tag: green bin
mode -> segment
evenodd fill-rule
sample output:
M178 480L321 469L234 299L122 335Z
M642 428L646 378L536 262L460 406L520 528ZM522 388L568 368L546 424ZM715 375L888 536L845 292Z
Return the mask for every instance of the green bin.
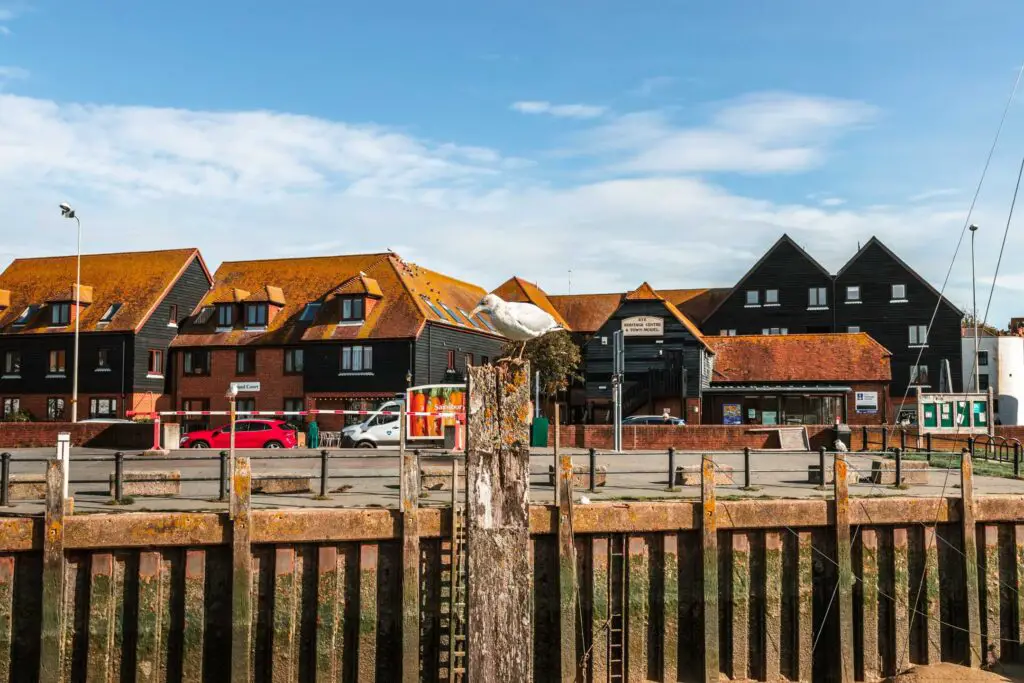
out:
M549 423L548 419L539 417L533 420L531 428L531 447L546 447L548 444L548 437Z

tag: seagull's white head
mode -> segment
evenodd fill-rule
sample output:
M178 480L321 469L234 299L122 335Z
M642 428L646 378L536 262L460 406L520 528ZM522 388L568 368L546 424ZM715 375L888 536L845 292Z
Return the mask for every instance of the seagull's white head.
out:
M481 300L471 313L471 317L476 315L482 311L490 313L493 313L495 309L499 307L505 302L495 294L486 294Z

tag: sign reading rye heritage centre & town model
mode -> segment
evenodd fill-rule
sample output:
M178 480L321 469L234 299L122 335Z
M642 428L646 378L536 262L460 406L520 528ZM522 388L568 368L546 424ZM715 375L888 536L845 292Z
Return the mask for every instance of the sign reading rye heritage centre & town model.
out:
M623 336L664 336L664 321L662 317L646 316L637 316L623 319L621 328Z

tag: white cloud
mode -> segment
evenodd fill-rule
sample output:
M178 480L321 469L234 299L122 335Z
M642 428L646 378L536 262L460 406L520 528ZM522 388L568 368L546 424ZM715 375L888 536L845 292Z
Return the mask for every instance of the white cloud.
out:
M867 122L874 116L875 109L861 102L778 93L764 93L724 103L715 112L709 125L686 127L675 124L667 111L651 111L626 114L583 135L583 151L618 155L617 167L634 172L727 172L767 173L803 171L821 164L827 144L854 126Z
M720 184L676 171L622 171L600 165L587 170L585 179L552 186L543 164L507 157L501 150L419 138L389 128L266 111L230 112L73 104L0 94L0 223L7 238L0 249L9 256L72 253L75 235L55 210L61 200L73 203L82 219L86 252L199 245L213 268L222 260L394 249L407 258L490 287L517 273L555 292L565 291L568 269L573 271L573 291L612 291L635 287L645 279L660 287L729 286L785 231L828 267L837 270L864 241L876 234L938 287L963 224L963 214L929 202L856 208L820 205L831 193L803 202L781 203L732 191ZM728 150L746 150L763 157L789 144L820 163L826 158L825 142L864 105L839 106L840 112L816 105L796 107L803 115L767 111L751 122L740 112L718 113L697 131L713 130ZM693 133L655 114L636 114L618 139L602 134L600 153L635 160L655 150L661 139ZM750 170L752 163L703 151L703 162L691 154L684 168ZM993 230L990 245L979 236L978 275L992 271L999 236ZM1016 301L1012 292L995 293L999 319L1008 316ZM997 224L1006 207L988 213L982 205L974 218L980 224ZM969 285L954 277L951 300L969 300ZM1024 239L1011 235L1008 254L1024 249ZM797 134L779 121L797 121L805 129ZM969 268L962 249L957 273Z
M920 202L937 198L953 196L959 194L959 188L940 188L938 189L933 189L921 192L911 196L908 199L909 202Z
M643 79L637 87L630 91L631 94L643 97L647 97L653 94L657 91L662 90L672 85L676 82L676 78L669 76L655 76Z
M512 109L521 113L534 115L544 114L562 118L587 119L600 117L607 111L607 107L584 104L566 104L558 105L545 101L518 101L510 105Z
M0 88L2 88L4 84L10 81L27 79L30 75L28 70L18 67L0 65Z
M846 200L841 198L835 197L828 197L821 200L819 204L824 207L837 207L845 204Z

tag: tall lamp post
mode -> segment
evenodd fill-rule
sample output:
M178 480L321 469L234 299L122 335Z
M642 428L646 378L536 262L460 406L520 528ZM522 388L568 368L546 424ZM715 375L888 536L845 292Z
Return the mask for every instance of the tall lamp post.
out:
M972 224L969 228L971 235L971 258L972 280L972 299L974 331L974 341L973 388L975 392L980 391L979 345L979 328L976 292L975 265L975 235L978 229L977 225Z
M62 216L69 219L75 219L77 226L77 245L76 276L74 296L75 308L74 313L75 317L73 363L72 414L72 423L77 422L78 408L79 346L80 320L81 259L81 224L75 212L67 202L60 204Z

